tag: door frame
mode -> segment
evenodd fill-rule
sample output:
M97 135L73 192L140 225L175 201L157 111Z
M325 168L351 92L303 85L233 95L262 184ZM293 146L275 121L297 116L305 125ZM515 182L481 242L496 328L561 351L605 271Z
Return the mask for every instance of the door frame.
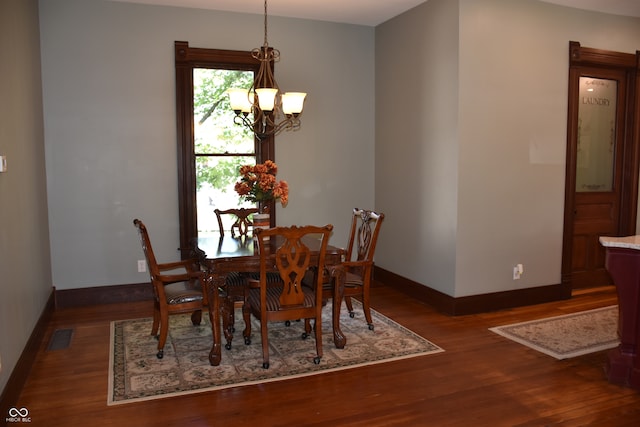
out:
M623 141L618 141L617 146L623 150L622 171L622 180L620 192L620 206L618 218L618 236L635 234L637 213L638 195L640 140L640 50L633 54L615 52L591 48L581 47L579 42L571 41L569 45L569 75L567 137L564 222L563 237L561 283L563 297L569 298L573 289L572 278L573 235L574 214L576 205L575 200L577 141L579 86L571 81L581 75L580 70L595 69L624 71L627 82L625 97L625 123L623 133Z

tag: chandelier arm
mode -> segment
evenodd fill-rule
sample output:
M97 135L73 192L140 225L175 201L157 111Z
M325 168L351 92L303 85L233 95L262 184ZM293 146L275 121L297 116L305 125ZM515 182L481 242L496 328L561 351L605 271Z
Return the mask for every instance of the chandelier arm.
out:
M248 118L248 113L238 113L234 118L234 122L235 124L244 126L254 133L260 141L271 135L276 135L283 131L294 131L300 129L301 123L299 116L295 115L287 115L284 120L276 124L268 114L261 113L261 117L253 121Z
M235 115L234 119L234 123L237 125L242 125L249 128L253 129L253 123L248 117L248 113L242 113L240 112Z

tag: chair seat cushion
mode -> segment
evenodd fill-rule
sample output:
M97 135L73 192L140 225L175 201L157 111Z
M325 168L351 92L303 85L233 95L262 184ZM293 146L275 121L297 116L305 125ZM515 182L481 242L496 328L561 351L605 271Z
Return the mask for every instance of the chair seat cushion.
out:
M281 286L269 286L267 289L267 294L266 303L268 311L278 311L280 307L280 295L283 289ZM248 301L251 308L255 311L259 312L260 306L260 288L253 288L249 290ZM301 287L304 293L304 298L303 307L310 307L314 306L315 300L313 291L305 286Z
M199 301L203 301L203 295L201 287L198 285L194 286L188 282L179 282L170 284L163 286L168 304L172 305Z
M248 283L248 280L255 280L259 281L260 277L260 273L246 273L232 272L227 274L226 283L228 296L235 300L242 301L244 298L244 290ZM269 286L274 284L282 286L282 281L278 272L267 272L267 282Z
M359 287L363 287L363 281L361 276L349 272L345 272L345 288ZM307 271L303 280L303 285L306 287L313 287L314 271ZM333 284L327 274L325 273L323 277L323 289L327 290L333 288Z
M227 274L226 283L227 287L242 287L246 286L247 282L247 278L254 280L260 280L260 273L247 273L245 274L237 272L232 272ZM273 272L267 272L267 284L282 284L282 280L279 273Z
M345 279L345 285L346 287L357 286L361 286L363 285L363 281L361 276L348 272L346 272Z
M227 274L226 279L226 286L230 288L238 287L242 287L243 289L246 284L246 280L245 276L244 276L238 272L231 272Z
M266 275L267 279L267 283L270 285L273 284L277 284L281 286L283 282L278 272L267 272ZM252 279L260 281L260 273L250 273L249 276Z

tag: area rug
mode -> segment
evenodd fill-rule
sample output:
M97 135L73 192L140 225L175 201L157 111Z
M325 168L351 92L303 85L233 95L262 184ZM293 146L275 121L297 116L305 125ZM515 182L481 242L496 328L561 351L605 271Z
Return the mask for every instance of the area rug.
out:
M253 318L251 345L245 345L242 336L244 325L240 311L236 309L236 330L231 350L222 349L222 362L217 368L209 364L208 356L212 341L208 316L203 316L202 326L192 326L189 315L175 315L170 317L169 337L165 346L163 359L157 359L157 340L150 335L152 318L111 322L111 338L108 404L113 405L262 383L318 374L442 352L442 348L379 313L372 310L374 332L368 329L359 303L354 300L355 318L350 318L344 306L341 311L341 328L348 341L344 349L335 349L331 325L331 302L323 310L323 356L319 365L314 365L315 341L313 335L305 340L300 339L305 322L293 322L288 327L282 322L269 323L270 369L263 369L259 322Z
M617 335L618 317L618 306L610 306L597 309L537 320L490 328L494 332L507 338L560 360L574 357L615 347L620 343Z

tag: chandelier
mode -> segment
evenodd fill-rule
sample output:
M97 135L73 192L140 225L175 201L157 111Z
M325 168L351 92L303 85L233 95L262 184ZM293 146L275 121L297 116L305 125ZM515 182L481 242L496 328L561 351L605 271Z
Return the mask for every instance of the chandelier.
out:
M273 74L273 66L280 58L280 51L268 45L267 36L267 0L264 0L264 43L262 47L253 49L251 53L252 57L260 61L259 69L252 85L249 89L232 88L227 91L232 109L235 114L234 123L249 128L259 140L263 140L284 130L290 131L299 129L301 124L300 119L306 94L301 92L293 92L281 93Z

